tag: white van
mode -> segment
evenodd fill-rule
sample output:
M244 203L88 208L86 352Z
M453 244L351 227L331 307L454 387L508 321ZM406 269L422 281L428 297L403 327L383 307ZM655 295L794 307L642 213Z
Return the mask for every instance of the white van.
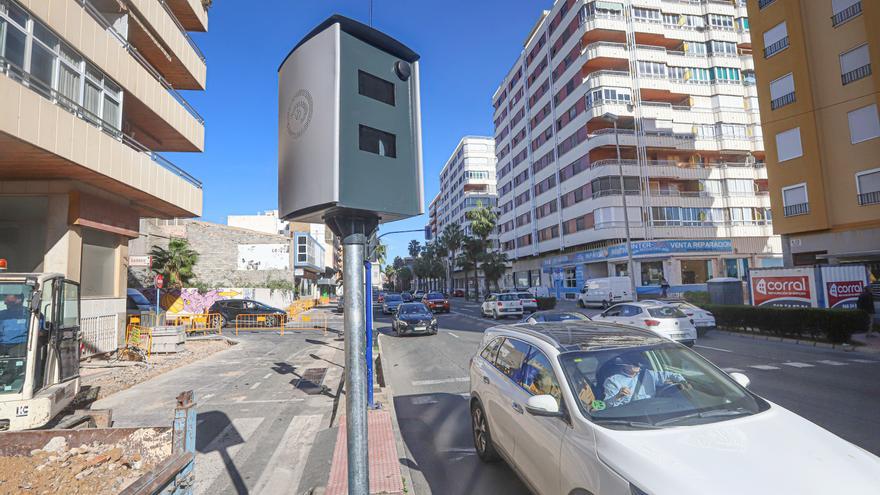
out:
M600 305L604 308L617 303L624 302L633 301L631 290L631 283L629 277L621 277L608 277L591 279L587 281L578 298L578 307L585 307L588 305Z

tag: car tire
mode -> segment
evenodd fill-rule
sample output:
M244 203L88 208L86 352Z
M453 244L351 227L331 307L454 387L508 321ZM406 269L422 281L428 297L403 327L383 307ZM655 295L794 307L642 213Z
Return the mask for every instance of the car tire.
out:
M487 418L480 402L475 400L472 404L471 409L472 435L473 434L475 450L482 461L489 463L499 461L500 457L494 446L489 429Z
M226 316L222 314L220 314L220 327L223 328L227 327L229 323L229 322Z

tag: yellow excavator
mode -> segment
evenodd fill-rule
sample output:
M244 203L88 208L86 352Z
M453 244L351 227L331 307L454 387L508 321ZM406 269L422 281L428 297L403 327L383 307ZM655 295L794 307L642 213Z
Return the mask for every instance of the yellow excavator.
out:
M80 320L80 285L56 273L8 273L0 271L0 431L16 431L38 428L47 424L75 399L80 387L80 364L81 343Z

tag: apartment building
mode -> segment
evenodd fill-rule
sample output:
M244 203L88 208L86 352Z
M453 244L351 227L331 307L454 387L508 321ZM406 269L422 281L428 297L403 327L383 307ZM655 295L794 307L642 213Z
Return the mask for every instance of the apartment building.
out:
M492 137L465 136L460 141L441 170L440 175L440 190L429 206L429 227L433 238L437 238L449 224L458 223L466 235L473 235L466 213L480 206L495 208L497 204L495 150L494 141ZM455 288L464 288L464 273L457 269L453 274ZM497 237L494 235L489 238L492 245L497 247Z
M94 317L124 315L127 284L128 241L138 237L140 218L198 217L202 210L202 187L199 181L158 153L165 151L204 151L204 121L177 91L205 89L206 61L187 31L207 31L207 11L201 0L0 0L0 258L7 258L10 271L59 272L81 283L83 326Z
M573 298L587 278L627 274L624 217L628 216L640 294L657 291L662 277L676 290L700 290L707 279L717 276L744 277L748 267L780 265L782 251L779 237L773 235L768 182L746 4L741 0L647 0L613 1L558 0L539 19L527 37L520 55L493 96L499 209L499 239L502 250L514 261L511 284L548 287L562 297Z
M748 7L755 37L755 66L767 155L767 169L774 216L774 231L781 235L786 265L861 262L871 263L875 277L880 276L880 122L878 118L878 75L871 70L880 63L880 5L877 1L843 0L749 0Z

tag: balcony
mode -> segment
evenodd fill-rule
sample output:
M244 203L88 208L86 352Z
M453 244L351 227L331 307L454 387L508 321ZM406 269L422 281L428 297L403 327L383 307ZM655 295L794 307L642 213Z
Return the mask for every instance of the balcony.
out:
M871 65L870 63L853 70L843 74L841 77L843 86L863 78L868 77L872 72Z
M810 210L809 207L809 203L801 203L797 204L789 205L784 206L784 216L787 217L803 215L809 214Z
M779 52L783 50L789 46L789 37L787 36L783 38L764 48L764 58L769 58Z
M791 92L775 99L771 100L771 110L775 110L795 102L796 100L795 93Z
M203 32L208 30L208 21L207 8L202 0L159 0L163 3L166 4L185 29L189 31L198 31Z
M880 191L874 191L870 192L858 194L858 204L861 206L869 205L880 204Z
M853 18L861 15L862 11L862 5L860 1L835 14L831 18L833 28L836 27Z

